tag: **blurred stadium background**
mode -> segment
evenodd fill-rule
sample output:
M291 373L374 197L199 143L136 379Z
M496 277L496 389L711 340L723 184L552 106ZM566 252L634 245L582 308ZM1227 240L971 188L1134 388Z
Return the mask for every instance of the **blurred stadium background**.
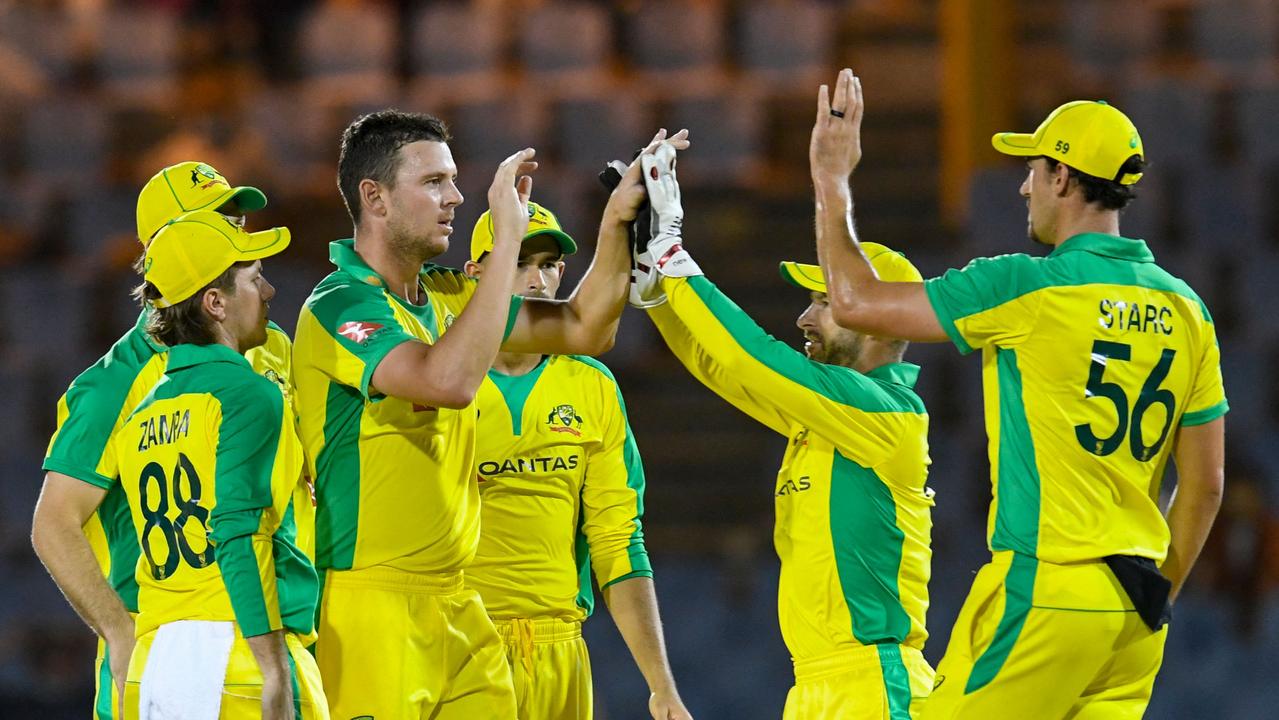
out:
M258 185L272 202L250 225L288 224L296 241L267 271L279 290L272 317L291 331L302 299L327 271L326 243L351 232L334 183L338 133L358 113L387 106L432 112L450 122L465 195L447 264L460 264L497 160L527 144L540 150L534 197L552 208L584 246L571 277L586 266L604 196L593 177L603 160L626 156L657 127L690 128L694 146L681 162L689 244L708 274L779 337L799 340L793 322L806 298L777 280L776 261L813 258L812 209L806 154L815 88L847 64L863 77L868 107L856 194L861 235L904 250L929 277L980 255L1027 250L1020 170L988 148L992 131L1032 129L1049 109L1070 98L1105 98L1130 114L1143 134L1151 164L1123 230L1148 240L1160 263L1195 286L1216 315L1230 404L1226 504L1177 614L1149 718L1271 718L1279 701L1272 654L1279 645L1279 442L1279 375L1279 331L1272 274L1279 270L1279 5L1271 0L624 0L484 0L433 2L358 0L0 0L0 428L0 712L2 717L85 717L90 705L93 638L75 617L29 549L30 520L58 394L129 326L134 199L142 183L161 166L183 159L206 159L236 183ZM646 525L675 673L690 709L700 718L778 718L792 672L774 617L777 560L771 549L772 484L784 443L699 387L676 365L642 315L628 311L616 348L604 358L620 379L648 471ZM984 517L989 498L978 361L941 346L915 346L906 358L924 366L919 387L932 412L932 486L937 490L929 656L936 663L975 569L984 561ZM588 623L601 719L646 718L644 685L604 611Z

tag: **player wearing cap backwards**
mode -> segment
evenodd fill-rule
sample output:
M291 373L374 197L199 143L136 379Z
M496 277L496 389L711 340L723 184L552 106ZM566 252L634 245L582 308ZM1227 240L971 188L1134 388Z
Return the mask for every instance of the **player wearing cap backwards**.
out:
M465 588L461 570L473 560L479 539L479 498L475 461L476 415L473 400L498 351L553 354L600 353L611 345L625 297L628 278L627 227L644 195L637 162L605 208L594 263L568 301L513 297L517 256L527 223L533 149L517 152L500 165L488 194L495 239L482 281L425 262L446 250L460 196L446 128L436 117L387 110L360 117L344 131L338 165L339 187L355 228L354 238L331 243L330 258L338 268L314 289L299 318L294 357L301 433L318 494L316 565L324 574L316 653L335 717L515 718L516 704L502 643L476 592Z
M839 77L832 102L822 85L810 152L817 202L818 244L836 322L865 333L891 332L916 341L953 341L961 351L982 350L993 493L988 540L993 560L979 572L954 629L923 718L1137 718L1144 712L1162 656L1170 607L1198 555L1221 501L1225 400L1213 323L1206 307L1190 287L1158 266L1144 242L1119 235L1119 213L1132 199L1145 162L1141 138L1127 116L1101 102L1072 102L1055 109L1033 134L1000 133L992 139L997 151L1026 158L1027 176L1019 190L1029 205L1029 238L1053 249L1045 258L1019 254L980 259L925 283L893 284L877 279L853 233L849 176L860 160L860 124L863 108L860 84L846 68ZM1165 518L1156 503L1169 457L1177 464L1178 486Z
M111 434L163 374L167 361L166 348L148 335L144 327L152 311L144 307L136 323L101 359L78 376L58 403L57 426L44 460L45 480L35 512L32 539L35 550L71 604L100 637L96 667L95 718L114 719L134 638L134 624L130 614L137 612L137 585L134 575L139 550L121 486L115 482L117 459L107 444ZM245 213L264 208L267 198L256 188L230 185L222 175L205 163L185 162L161 169L143 188L137 202L137 235L144 248L164 224L187 211L213 209L242 225ZM255 370L277 384L282 392L289 393L290 343L286 333L270 323L266 343L246 354ZM305 514L312 513L309 500L298 508ZM309 544L309 524L299 517Z
M521 720L588 720L593 708L590 660L580 627L595 605L589 574L592 567L613 617L651 689L650 711L659 720L691 718L680 700L666 656L651 569L643 541L641 520L645 479L641 459L630 430L620 390L610 370L598 361L585 356L499 353L476 397L478 417L476 456L481 504L481 536L475 559L465 570L466 585L478 591L505 644ZM565 256L576 252L576 244L547 208L529 202L529 223L517 260L516 290L525 298L554 299L561 283ZM495 243L491 215L486 210L473 230L467 274L480 278Z
M845 330L834 325L820 267L789 262L780 265L783 278L810 292L810 304L796 321L806 340L803 354L770 336L705 276L680 243L682 212L671 154L661 149L644 159L653 219L646 247L639 247L633 303L644 308L677 358L698 380L739 409L789 440L775 484L775 547L781 561L778 606L782 635L793 658L796 681L787 698L783 718L908 719L914 702L929 694L934 672L923 657L930 562L932 490L925 486L928 463L928 415L914 387L920 368L901 361L908 343L890 334L872 335ZM880 245L865 245L879 276L888 281L919 281L920 274L906 258Z
M289 231L281 228L250 234L214 211L196 211L170 221L146 248L143 296L153 308L146 330L169 350L165 373L110 439L142 556L137 563L138 595L137 644L129 665L124 702L126 718L328 718L327 708L314 659L303 647L313 639L319 577L296 541L293 496L302 479L303 456L292 407L274 382L256 373L242 354L267 341L267 310L275 291L261 273L261 259L278 254L289 245Z

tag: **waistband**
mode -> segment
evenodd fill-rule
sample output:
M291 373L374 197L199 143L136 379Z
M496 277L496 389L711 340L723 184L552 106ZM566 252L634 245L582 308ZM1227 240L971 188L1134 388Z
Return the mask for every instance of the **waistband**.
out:
M843 649L827 654L813 657L793 660L796 685L813 682L845 672L863 670L882 665L881 647L890 652L899 653L906 665L916 661L923 662L922 653L918 649L903 645L869 645Z
M494 619L494 624L503 642L510 642L518 637L529 637L534 644L550 643L581 638L581 621L569 621L556 618L512 618L510 619Z
M325 588L372 588L424 595L450 595L462 592L465 588L462 570L443 573L414 573L386 567L369 567L371 568L344 570L327 570L325 578Z

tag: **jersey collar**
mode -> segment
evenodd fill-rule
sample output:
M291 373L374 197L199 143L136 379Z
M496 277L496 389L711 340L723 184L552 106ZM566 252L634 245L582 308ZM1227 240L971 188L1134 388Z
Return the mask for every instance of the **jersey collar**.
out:
M1071 237L1056 247L1049 255L1050 257L1070 252L1080 251L1135 262L1154 262L1154 257L1143 240L1126 238L1119 236L1100 233L1085 233Z
M920 370L919 366L911 363L899 362L880 366L864 374L868 377L904 386L908 388L913 388L917 382Z
M208 345L182 344L169 349L169 358L167 367L169 371L211 362L227 362L244 365L247 369L251 367L246 358L228 347L219 343Z
M330 242L330 261L340 269L363 282L370 285L385 288L387 284L382 277L368 265L355 249L353 238L346 238Z

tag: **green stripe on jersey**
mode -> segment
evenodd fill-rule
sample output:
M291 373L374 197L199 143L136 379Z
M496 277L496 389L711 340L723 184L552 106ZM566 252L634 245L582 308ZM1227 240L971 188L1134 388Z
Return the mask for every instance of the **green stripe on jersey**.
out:
M107 492L97 511L106 536L110 559L109 580L128 612L138 613L138 586L135 575L140 554L140 546L128 503L128 498L122 483L115 483Z
M528 397L539 379L549 360L549 356L543 356L540 362L530 371L522 375L513 376L502 373L494 369L488 370L488 377L498 389L506 404L511 417L512 427L512 435L519 437L522 433L522 413Z
M1032 556L1037 552L1041 491L1035 452L1022 395L1022 382L1015 351L999 348L997 352L997 367L999 392L998 473L997 506L994 530L991 539L991 550L1012 550Z
M109 648L103 643L103 656L98 674L97 694L94 707L94 720L115 720L115 706L113 702L113 690L115 686L110 666Z
M912 697L909 674L902 660L900 646L895 644L881 643L877 647L889 714L889 720L911 720L909 709Z
M737 305L704 276L688 277L688 283L707 308L750 356L774 372L830 400L868 412L893 412L926 414L923 402L912 392L893 392L887 386L851 369L813 361L765 332Z
M353 563L357 535L360 498L360 458L359 435L364 402L359 390L331 381L325 407L324 444L316 459L317 474L316 547L316 568L349 569Z
M901 603L898 581L903 552L904 533L897 525L895 503L890 489L873 470L860 466L836 451L832 461L829 517L832 544L838 577L851 618L853 635L861 644L902 643L910 632L912 621Z
M1032 605L1033 592L1038 562L1035 558L1018 553L1013 555L1003 586L1005 595L1004 611L990 644L975 661L965 688L965 694L976 692L993 681L1011 653L1020 634Z

